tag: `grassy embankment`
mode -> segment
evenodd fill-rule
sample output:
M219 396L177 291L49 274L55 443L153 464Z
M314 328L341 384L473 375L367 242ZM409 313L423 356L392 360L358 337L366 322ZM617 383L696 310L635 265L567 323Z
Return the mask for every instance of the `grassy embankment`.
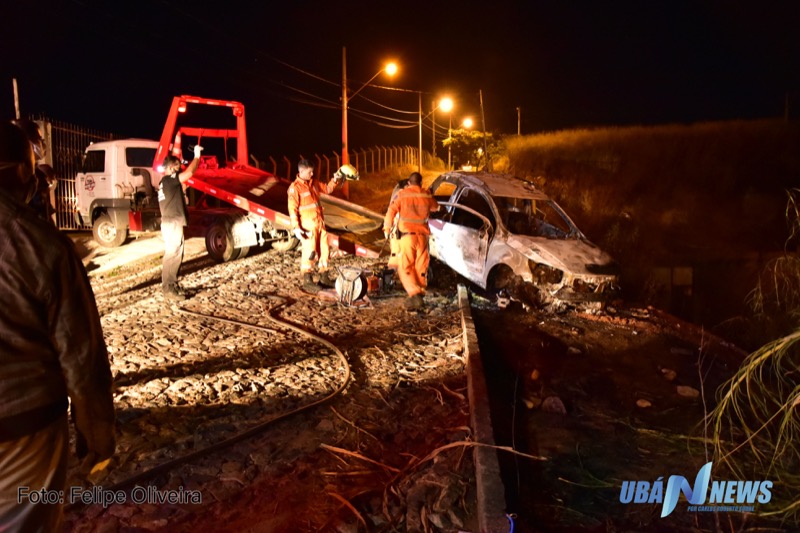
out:
M764 120L639 127L626 127L573 130L511 138L507 142L507 155L494 167L530 180L559 202L591 240L611 253L622 264L626 297L650 304L659 288L653 277L654 267L694 266L696 286L698 275L711 276L708 268L696 268L701 264L725 270L724 277L738 278L734 264L744 259L782 251L788 234L785 218L787 190L800 184L800 124ZM732 291L741 306L743 295L754 286L755 268Z

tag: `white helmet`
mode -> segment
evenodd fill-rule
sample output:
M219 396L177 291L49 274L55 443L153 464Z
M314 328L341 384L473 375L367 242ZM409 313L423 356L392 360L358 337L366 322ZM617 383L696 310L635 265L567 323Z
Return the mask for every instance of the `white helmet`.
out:
M359 174L356 168L349 164L345 164L338 169L334 175L334 177L339 178L343 178L350 181L359 180Z

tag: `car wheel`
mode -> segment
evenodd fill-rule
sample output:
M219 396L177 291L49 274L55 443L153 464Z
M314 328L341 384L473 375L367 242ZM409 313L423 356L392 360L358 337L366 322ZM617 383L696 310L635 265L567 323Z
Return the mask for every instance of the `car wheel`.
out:
M497 296L502 294L506 295L530 308L541 308L543 303L542 291L532 283L526 283L506 265L500 265L494 268L490 274L487 286L490 292Z
M233 238L229 222L226 220L218 220L212 224L207 231L205 239L207 251L210 257L217 262L227 262L236 259L239 255L239 249L235 248L233 242Z
M498 265L490 274L487 286L492 292L498 292L503 290L510 291L515 283L517 277L511 268L505 265Z
M108 248L113 248L118 247L124 243L128 236L128 228L117 228L107 214L103 214L96 219L93 224L93 236L95 241L102 246Z

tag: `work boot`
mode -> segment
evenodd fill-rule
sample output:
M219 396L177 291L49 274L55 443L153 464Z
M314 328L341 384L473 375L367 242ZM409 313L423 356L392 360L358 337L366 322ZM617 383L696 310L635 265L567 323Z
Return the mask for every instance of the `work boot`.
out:
M320 288L318 284L314 280L313 275L310 271L303 274L303 287L306 291L313 292L318 292Z
M178 288L170 287L172 288L166 289L163 292L164 298L169 301L177 302L186 300L186 297L182 290Z
M417 294L409 297L404 301L404 305L406 309L412 310L421 309L424 305L424 299L422 294Z

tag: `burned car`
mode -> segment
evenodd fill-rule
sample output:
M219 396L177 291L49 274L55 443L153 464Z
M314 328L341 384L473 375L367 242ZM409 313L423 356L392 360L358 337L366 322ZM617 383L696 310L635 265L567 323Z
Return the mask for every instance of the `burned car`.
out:
M438 213L433 213L429 222L431 233L430 245L431 255L483 289L505 294L530 306L559 308L568 306L598 308L615 295L618 289L619 268L610 256L588 240L556 203L530 183L511 175L465 172L450 172L441 175L431 184L431 192L442 207Z

